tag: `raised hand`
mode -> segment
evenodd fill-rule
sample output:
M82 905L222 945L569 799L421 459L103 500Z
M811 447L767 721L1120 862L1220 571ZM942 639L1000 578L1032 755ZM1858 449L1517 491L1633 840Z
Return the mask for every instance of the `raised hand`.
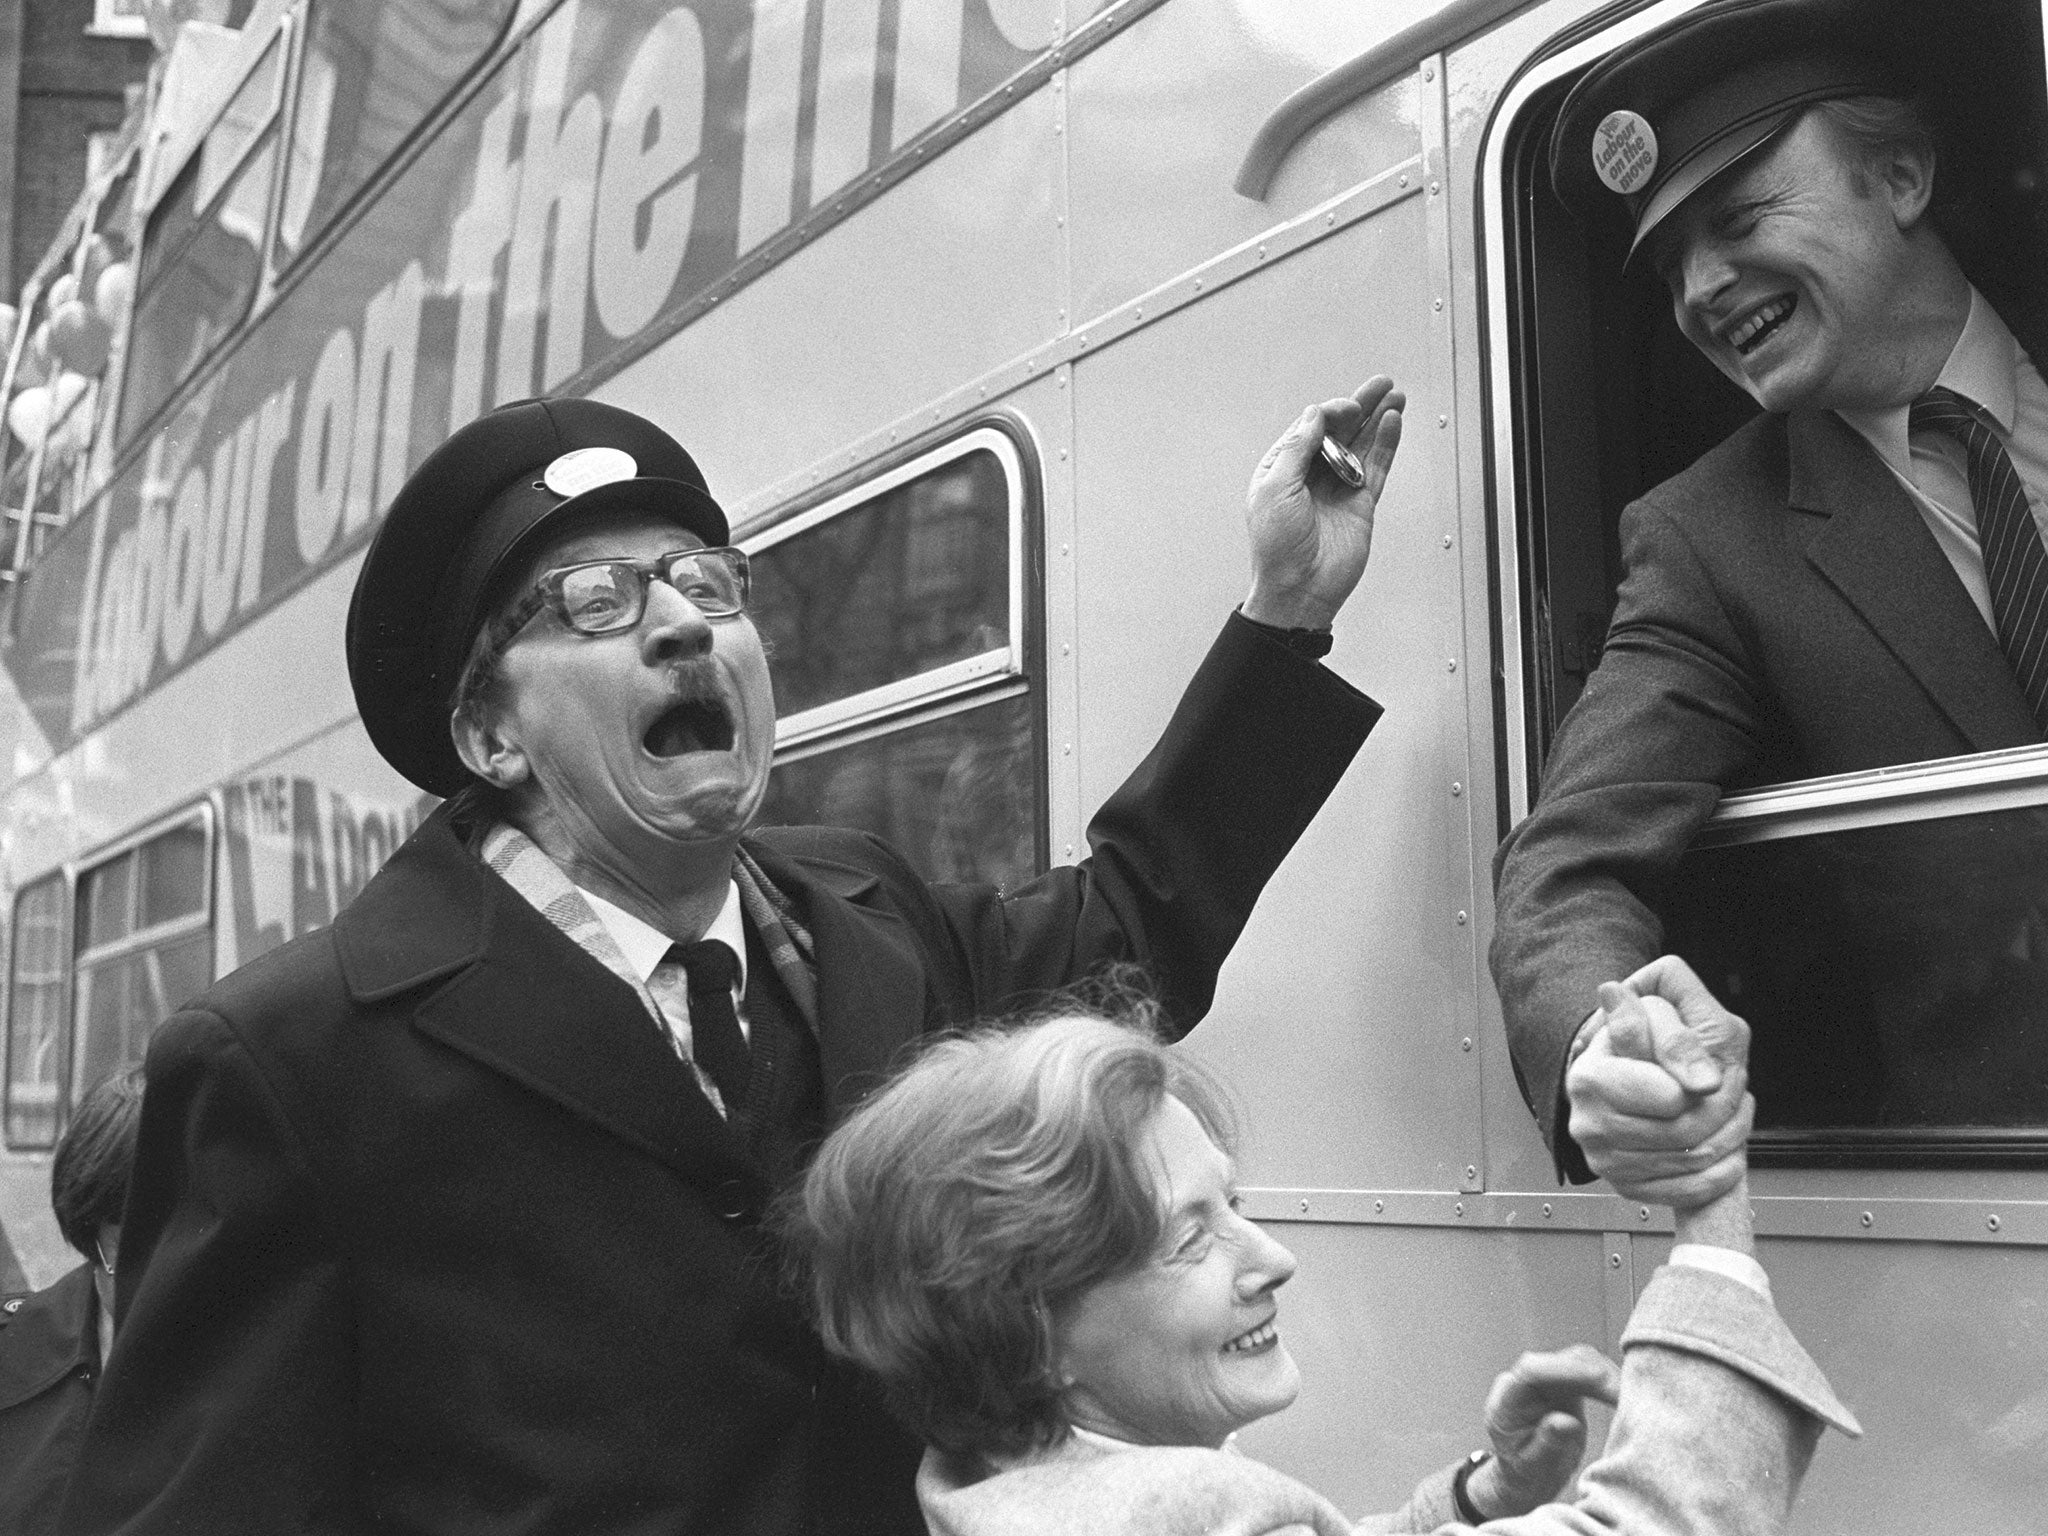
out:
M1487 1399L1484 1423L1495 1457L1472 1475L1465 1490L1475 1506L1492 1520L1523 1514L1560 1496L1583 1457L1587 1440L1586 1399L1597 1399L1612 1405L1619 1399L1620 1367L1589 1345L1580 1344L1558 1351L1525 1353L1495 1381Z
M1386 376L1374 376L1353 395L1306 407L1265 455L1252 477L1247 503L1255 578L1242 610L1248 618L1285 628L1326 629L1361 578L1369 556L1376 506L1399 444L1404 397ZM1364 466L1364 484L1355 490L1320 466L1320 445L1325 434L1354 449Z
M1622 983L1605 983L1600 990L1602 1009L1590 1042L1566 1074L1571 1134L1585 1152L1589 1166L1626 1198L1687 1209L1703 1205L1734 1188L1746 1171L1746 1145L1756 1110L1745 1078L1749 1033L1744 1021L1723 1007L1683 960L1665 955Z

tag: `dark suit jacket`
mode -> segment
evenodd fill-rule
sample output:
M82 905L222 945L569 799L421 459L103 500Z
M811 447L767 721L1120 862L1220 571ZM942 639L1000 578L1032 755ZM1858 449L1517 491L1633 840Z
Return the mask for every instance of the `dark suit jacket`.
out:
M911 1487L917 1450L849 1376L828 1367L763 1231L768 1188L624 984L576 947L469 852L441 812L427 822L334 924L228 976L156 1034L123 1251L122 1335L102 1391L66 1530L272 1536L307 1531L673 1536L676 1532L921 1532ZM1340 777L1379 709L1335 677L1233 618L1157 747L1091 826L1092 859L1005 894L984 887L929 887L884 843L827 828L763 832L751 845L767 875L793 899L817 944L823 1088L832 1119L881 1078L912 1040L1128 957L1152 969L1180 1028L1194 1023L1261 886Z
M1651 907L1659 887L1726 790L2035 743L2042 737L2000 648L1909 498L1867 443L1829 411L1762 416L1626 510L1621 527L1626 571L1602 660L1553 741L1537 806L1496 852L1496 926L1491 955L1519 1083L1567 1177L1592 1177L1559 1119L1567 1048L1597 1003L1597 984L1626 976L1662 951L1663 933Z
M99 1365L98 1306L91 1265L80 1264L46 1288L25 1297L9 1297L0 1316L0 1531L10 1536L45 1536L56 1531L61 1501L83 1441Z

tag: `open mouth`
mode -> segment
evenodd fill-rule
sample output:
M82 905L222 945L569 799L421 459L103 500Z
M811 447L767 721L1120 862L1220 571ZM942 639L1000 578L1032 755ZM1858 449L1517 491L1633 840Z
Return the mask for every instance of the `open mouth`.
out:
M1782 326L1796 310L1797 300L1795 296L1784 296L1767 302L1728 333L1728 341L1741 356L1750 354Z
M1277 1345L1278 1335L1274 1320L1269 1318L1267 1321L1227 1342L1222 1348L1222 1353L1258 1353Z
M713 697L681 699L658 716L643 734L643 747L654 758L669 759L695 752L719 752L731 750L734 742L734 729L730 715L722 700Z

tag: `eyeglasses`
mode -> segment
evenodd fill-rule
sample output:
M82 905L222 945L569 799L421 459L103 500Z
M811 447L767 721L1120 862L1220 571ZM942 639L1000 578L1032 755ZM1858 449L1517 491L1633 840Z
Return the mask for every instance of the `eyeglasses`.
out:
M750 590L748 558L744 552L729 546L672 551L649 560L609 559L584 562L548 570L537 579L532 593L512 617L514 631L545 606L573 632L587 636L601 636L629 630L640 622L645 610L649 582L657 579L673 587L707 618L731 617L744 611Z

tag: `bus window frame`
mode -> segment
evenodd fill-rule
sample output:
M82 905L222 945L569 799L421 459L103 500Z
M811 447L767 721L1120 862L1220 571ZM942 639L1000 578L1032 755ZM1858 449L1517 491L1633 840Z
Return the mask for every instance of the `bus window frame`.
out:
M1494 630L1494 700L1497 837L1502 837L1531 810L1540 764L1536 722L1540 659L1534 571L1545 529L1538 477L1546 454L1536 363L1532 223L1522 212L1530 132L1547 119L1573 77L1615 49L1691 10L1704 0L1664 0L1590 31L1603 12L1564 29L1517 74L1495 105L1480 151L1480 228L1489 430L1490 581ZM1914 763L1833 777L1782 782L1724 796L1691 846L1705 849L2048 804L2048 745ZM1882 1168L2033 1167L2048 1165L2048 1124L2011 1128L1978 1126L1767 1128L1752 1135L1752 1160L1757 1166ZM2048 39L2048 2L2041 5L2044 39Z
M188 802L65 866L70 886L69 927L70 974L67 979L64 1027L65 1072L64 1101L67 1114L74 1083L79 1036L77 1012L81 979L87 970L120 961L135 953L203 933L207 936L209 981L217 959L216 907L219 813L211 794ZM77 906L92 874L169 833L196 823L201 829L201 895L198 909L87 948L80 945L82 924Z
M278 249L283 209L289 193L291 158L297 142L301 88L314 32L313 11L338 0L306 0L290 14L297 25L297 39L289 65L287 119L279 140L281 147L271 217L266 231L265 254L266 287L273 288L328 244L330 236L348 224L369 196L387 184L400 162L408 161L429 127L438 127L446 118L456 97L465 93L485 67L506 56L508 39L525 6L518 0L510 0L495 33L470 62L349 193L328 212L322 222L303 231L297 249L282 258Z
M75 975L74 953L76 888L68 866L59 866L23 883L15 890L9 913L4 1018L4 1067L0 1067L0 1138L9 1151L48 1151L56 1145L68 1121L71 1062L71 1015ZM13 1111L15 1090L13 1017L20 946L19 929L22 901L29 893L54 883L59 896L57 908L62 926L58 948L63 961L58 1000L56 1097L52 1114L52 1131L48 1142L17 1140L5 1132Z
M1039 872L1048 867L1051 840L1047 754L1046 673L1044 663L1045 575L1042 551L1043 487L1035 441L1028 425L1016 413L1004 409L971 418L936 440L916 442L804 498L742 522L732 540L752 556L873 501L904 484L975 452L991 452L1003 470L1007 495L1008 631L1007 645L776 720L775 768L1021 696L1030 698L1034 862Z

